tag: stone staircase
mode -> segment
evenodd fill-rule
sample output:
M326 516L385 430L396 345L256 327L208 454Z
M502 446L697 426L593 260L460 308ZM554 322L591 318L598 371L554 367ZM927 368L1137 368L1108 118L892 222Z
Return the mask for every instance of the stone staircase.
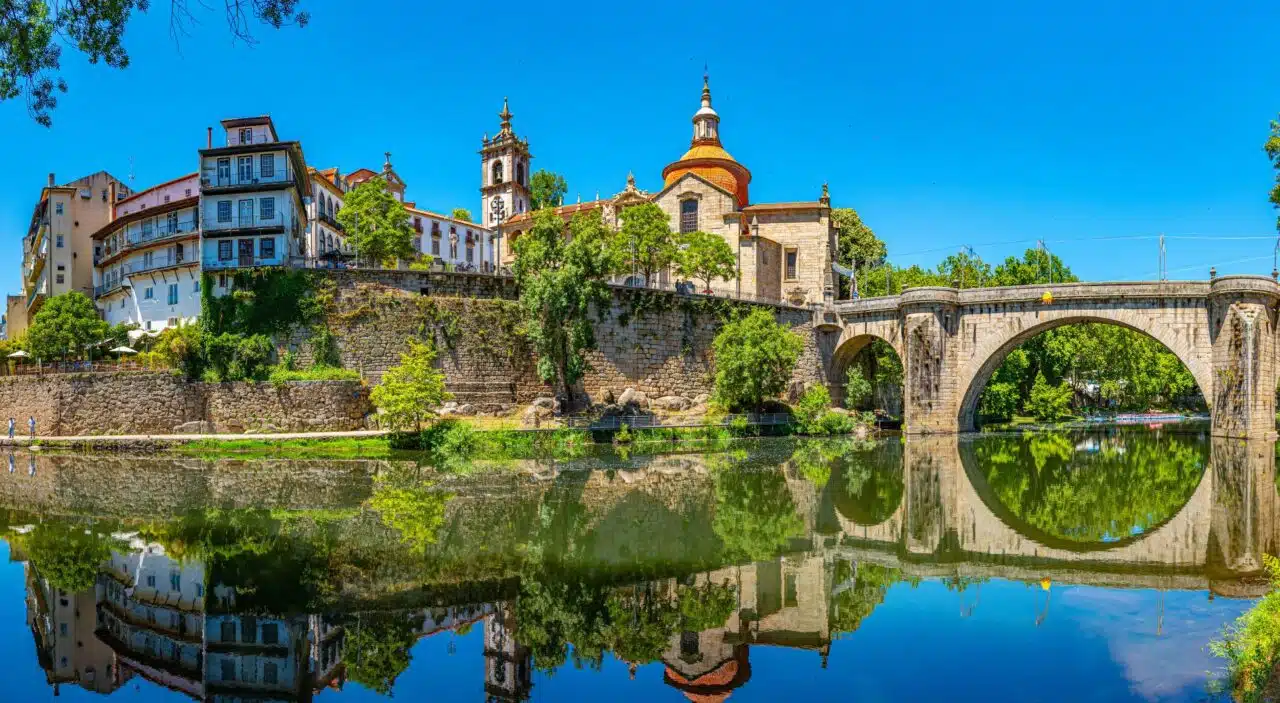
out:
M459 408L472 405L473 412L464 414L507 412L516 406L516 387L514 382L506 381L446 381L446 388L453 396L452 401Z

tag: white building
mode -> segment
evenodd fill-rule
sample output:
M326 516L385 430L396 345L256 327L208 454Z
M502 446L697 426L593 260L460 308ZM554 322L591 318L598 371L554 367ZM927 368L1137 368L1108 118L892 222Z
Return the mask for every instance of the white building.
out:
M271 118L264 116L222 120L227 145L217 148L209 147L200 151L200 224L203 236L202 265L206 271L245 269L268 266L305 265L307 217L306 201L310 199L312 187L300 144L295 141L280 141ZM220 277L220 285L227 277Z
M460 270L491 271L494 260L494 232L471 222L416 208L411 203L406 206L414 232L414 251L431 256L446 268Z
M306 248L306 255L309 266L335 266L354 258L354 250L347 241L345 229L337 220L337 212L341 209L347 187L337 168L319 170L311 168L312 197L308 209L309 226Z
M154 332L197 320L201 305L200 233L198 217L199 197L199 176L190 174L140 192L115 204L108 223L92 235L94 268L93 275L94 297L105 320L111 324L132 323L145 330Z

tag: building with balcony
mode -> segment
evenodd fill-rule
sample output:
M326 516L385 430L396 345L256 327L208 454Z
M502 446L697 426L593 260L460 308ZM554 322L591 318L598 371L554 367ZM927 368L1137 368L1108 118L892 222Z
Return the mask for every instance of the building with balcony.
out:
M203 238L201 264L206 271L244 269L272 266L303 265L306 257L307 218L306 201L310 200L312 188L300 142L280 140L270 116L222 120L227 144L216 148L211 145L199 152L200 166L199 224Z
M37 658L56 697L62 684L74 685L98 694L110 694L132 677L132 671L120 666L114 652L94 636L96 625L95 607L96 595L92 589L77 593L69 593L51 586L29 561L23 564L26 585L26 603L27 619L36 647Z
M345 229L337 220L337 212L341 209L345 194L349 188L337 168L318 170L311 168L310 173L312 184L312 195L308 210L309 227L306 248L308 264L312 266L327 267L337 266L354 258L354 250L347 241Z
M110 221L92 236L94 243L94 298L105 320L111 324L132 323L144 330L155 332L180 324L192 322L199 317L201 303L200 288L201 284L199 210L199 175L193 173L142 191L117 202Z
M25 299L24 320L18 321L10 315L11 328L25 328L47 297L77 290L91 297L93 292L93 244L91 236L109 221L112 206L116 200L130 195L130 188L104 170L62 185L57 185L54 174L49 174L48 184L42 190L33 211L28 231L23 240L22 282Z

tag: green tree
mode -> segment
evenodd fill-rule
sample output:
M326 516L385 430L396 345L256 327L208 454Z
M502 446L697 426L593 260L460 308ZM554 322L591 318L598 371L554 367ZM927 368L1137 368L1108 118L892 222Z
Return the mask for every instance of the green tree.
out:
M64 358L84 354L87 346L99 344L106 340L111 327L99 317L97 309L89 298L76 290L49 298L37 313L26 333L27 352L40 359Z
M1264 145L1264 150L1276 173L1275 179L1268 198L1275 208L1280 209L1280 121L1272 120L1270 124L1271 130L1270 134ZM1280 215L1277 219L1277 229L1280 229Z
M532 228L514 242L516 256L514 271L519 290L523 333L530 341L538 357L537 368L542 381L557 384L567 402L573 401L572 385L580 379L587 366L585 352L595 347L594 329L590 315L593 305L600 314L608 308L610 297L605 281L611 271L605 245L609 234L598 210L575 215L570 224L570 238L566 242L563 220L552 209L535 210Z
M541 168L531 176L529 184L531 202L529 207L533 210L537 210L550 207L557 207L563 204L564 197L567 192L567 183L562 175Z
M390 695L396 680L409 666L411 659L410 650L416 642L418 635L413 614L402 612L372 612L359 614L345 623L345 639L343 645L343 662L346 668L347 678L382 696Z
M410 339L408 343L409 350L401 355L401 363L385 372L379 385L375 386L371 393L371 400L387 419L393 429L411 427L420 431L422 420L435 416L435 409L452 396L445 388L443 373L434 367L436 352L433 346Z
M938 266L938 274L946 283L945 285L963 288L973 288L984 287L992 277L991 266L978 257L963 251L946 257Z
M150 6L149 0L8 0L0 3L0 101L25 97L29 114L38 124L51 126L50 112L57 106L57 94L67 92L67 84L58 74L61 64L63 41L71 45L93 64L102 63L112 68L124 69L131 61L122 41L125 29L135 12L146 12ZM307 13L299 11L300 0L228 0L225 4L226 20L235 39L252 44L251 24L258 22L277 29L290 24L305 26L309 18ZM187 0L170 0L170 32L175 38L184 34L188 25L197 21Z
M407 259L413 256L413 232L407 210L387 189L386 181L380 177L374 177L358 185L347 194L342 207L337 214L338 221L345 229L348 239L361 259L372 265L396 258Z
M848 267L855 268L863 266L877 267L883 263L887 254L887 247L861 219L858 213L852 208L832 208L831 213L832 224L837 229L838 253L838 262Z
M1056 386L1049 384L1046 380L1043 373L1038 373L1025 408L1038 420L1051 422L1066 419L1071 416L1071 403L1074 393L1065 380Z
M844 401L847 408L858 408L863 403L870 398L873 392L873 384L864 374L862 366L858 364L851 364L846 372L845 396Z
M1028 248L1021 259L1012 256L1008 257L994 269L990 281L985 285L994 286L1007 286L1075 282L1079 280L1058 257L1038 248Z
M471 211L465 208L454 208L451 213L451 218L467 222L473 222Z
M675 237L670 228L668 215L653 202L624 208L620 215L622 222L621 230L609 238L611 246L611 258L619 273L628 274L634 272L644 277L645 285L652 285L658 273L667 269L675 261L676 251Z
M766 400L777 397L785 390L803 347L803 341L797 334L778 324L771 313L762 309L755 309L748 315L726 324L717 335L713 343L715 366L715 396L722 405L735 409L758 409Z
M727 281L734 277L736 260L734 251L721 236L698 231L679 235L677 239L678 247L675 255L676 271L681 277L704 282L704 290L709 291L713 280L718 278Z

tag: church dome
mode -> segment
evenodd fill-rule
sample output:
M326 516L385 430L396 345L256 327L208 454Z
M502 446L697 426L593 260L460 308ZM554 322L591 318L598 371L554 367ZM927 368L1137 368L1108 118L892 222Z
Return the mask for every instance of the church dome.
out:
M734 194L739 209L748 205L748 187L751 177L749 170L739 163L721 146L718 129L719 115L712 107L708 79L704 76L701 107L693 117L694 133L691 148L678 160L668 165L663 171L664 187L669 187L685 175L692 173Z

